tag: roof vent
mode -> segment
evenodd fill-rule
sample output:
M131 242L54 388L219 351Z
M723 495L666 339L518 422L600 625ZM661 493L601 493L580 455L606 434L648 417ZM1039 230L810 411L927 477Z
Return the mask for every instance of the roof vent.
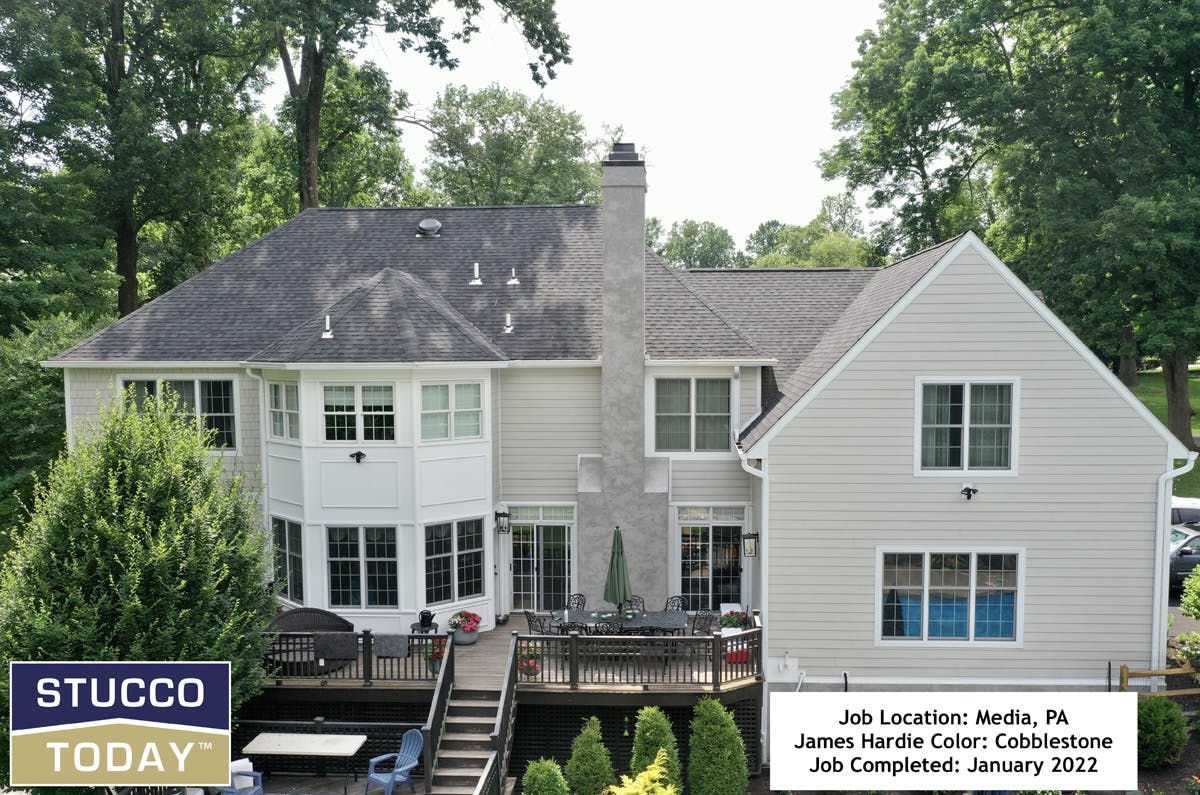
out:
M479 286L483 284L479 270L479 262L474 263L473 278L468 283L469 286Z
M330 315L326 314L325 317L325 322L324 329L321 335L321 339L332 339L334 335L331 326Z
M511 313L505 313L505 325L503 329L503 333L508 334L512 333L514 330L514 326L512 322L512 317Z
M417 228L417 236L427 238L436 238L440 236L440 230L442 226L441 222L433 218L426 218L419 222Z
M515 267L511 269L511 277L507 280L506 284L510 286L520 285L520 282L515 273Z

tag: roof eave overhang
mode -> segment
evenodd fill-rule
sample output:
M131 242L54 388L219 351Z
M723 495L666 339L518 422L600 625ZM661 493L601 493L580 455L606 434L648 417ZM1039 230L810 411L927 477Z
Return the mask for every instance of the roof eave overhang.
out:
M647 356L645 364L657 367L696 367L727 366L774 366L778 364L778 359L771 357L727 358L683 359L654 359Z
M129 369L197 369L220 368L239 368L244 366L244 362L220 360L158 360L148 361L113 359L107 360L73 360L51 359L41 361L40 366L47 368Z

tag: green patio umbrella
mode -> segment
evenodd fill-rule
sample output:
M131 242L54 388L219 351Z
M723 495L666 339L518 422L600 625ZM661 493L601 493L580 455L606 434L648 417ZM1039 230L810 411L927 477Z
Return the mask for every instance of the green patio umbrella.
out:
M632 594L627 565L623 544L621 529L618 525L614 531L609 566L603 595L605 600L616 606L630 598Z

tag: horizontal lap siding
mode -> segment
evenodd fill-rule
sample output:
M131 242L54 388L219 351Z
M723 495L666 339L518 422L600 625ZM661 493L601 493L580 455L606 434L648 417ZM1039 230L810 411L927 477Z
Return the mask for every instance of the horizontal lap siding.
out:
M797 655L808 674L895 677L1103 677L1108 663L1149 664L1157 476L1165 469L1166 445L1116 392L981 260L964 255L931 285L770 444L770 655ZM874 646L876 546L907 545L1025 547L1024 647L890 648ZM915 380L918 376L979 376L1019 376L1019 474L1011 478L962 473L940 477L913 476ZM957 494L964 480L980 491L969 503Z
M690 460L674 460L671 466L671 501L678 503L710 504L724 502L747 503L751 500L750 476L743 471L738 460L718 461Z
M514 368L502 371L499 401L499 462L502 499L513 501L575 501L577 494L577 457L581 454L599 454L601 450L600 407L600 368Z

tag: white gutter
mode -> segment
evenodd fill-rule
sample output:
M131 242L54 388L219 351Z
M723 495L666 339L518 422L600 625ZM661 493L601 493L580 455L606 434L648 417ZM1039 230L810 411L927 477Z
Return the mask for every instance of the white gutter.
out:
M757 469L751 466L745 453L737 443L735 438L734 449L738 455L743 470L761 481L761 503L759 523L759 564L757 584L761 602L760 609L764 624L767 627L768 615L768 597L765 585L767 580L766 573L769 560L769 530L769 481L766 476L766 460L763 459L764 469ZM764 647L762 658L766 659L766 651ZM764 640L768 637L764 629Z
M1158 479L1157 489L1158 511L1155 542L1156 556L1154 575L1154 593L1152 616L1152 643L1150 668L1156 670L1164 668L1165 664L1169 578L1169 556L1170 494L1169 483L1176 477L1191 471L1199 454L1189 450L1185 464L1176 469L1164 472Z
M273 539L270 534L269 513L269 506L267 494L267 439L268 427L266 423L266 406L267 396L266 383L261 375L256 375L248 365L245 369L247 376L257 381L259 394L259 416L260 460L259 472L260 484L260 501L262 509L262 524L268 539Z

